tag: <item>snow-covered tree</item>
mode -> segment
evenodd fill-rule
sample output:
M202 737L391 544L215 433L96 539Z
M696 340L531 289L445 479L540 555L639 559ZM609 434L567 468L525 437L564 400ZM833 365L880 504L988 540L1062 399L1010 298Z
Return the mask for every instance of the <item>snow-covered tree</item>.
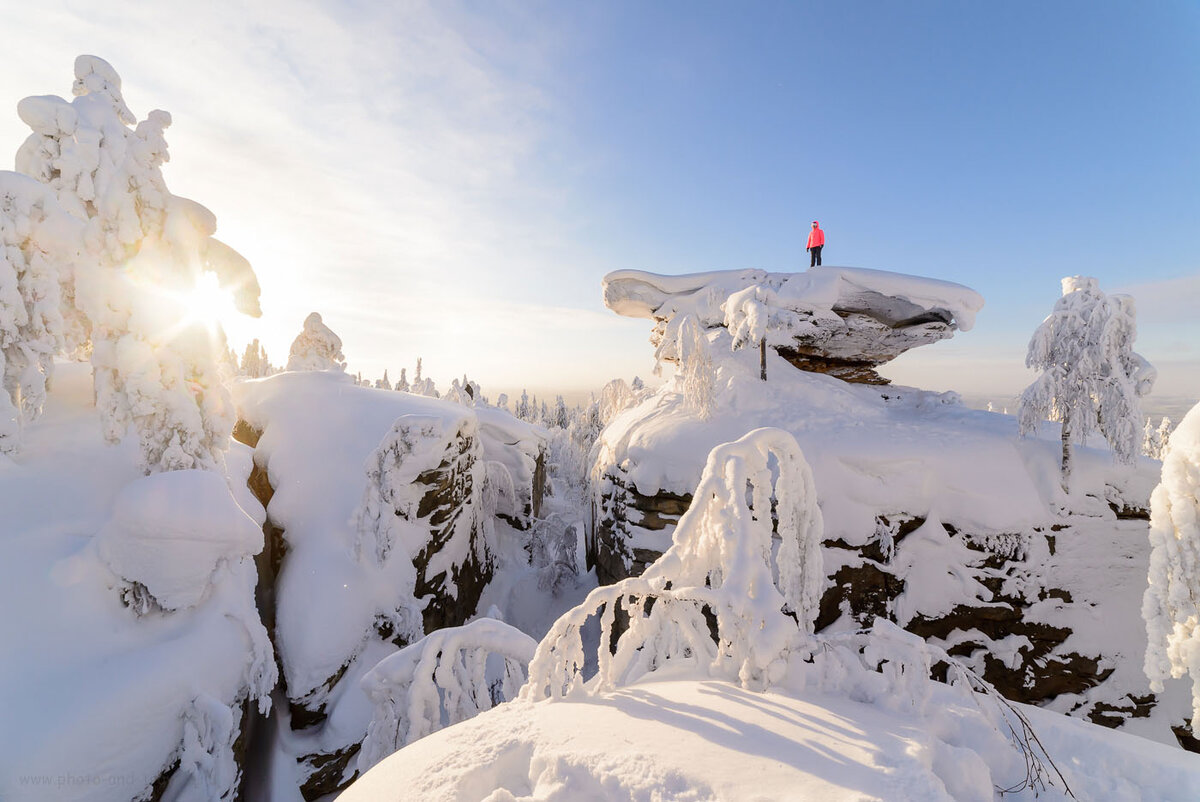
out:
M1173 425L1169 417L1163 417L1157 427L1149 418L1145 422L1143 430L1142 453L1150 458L1161 460L1167 448Z
M464 406L472 406L474 399L464 388L457 378L452 380L451 387L442 398L447 401L460 404Z
M249 378L261 378L272 374L274 370L270 363L266 351L256 337L247 346L243 353L238 371L239 375Z
M413 394L436 398L440 397L433 380L422 377L422 359L418 357L413 380L409 390Z
M526 634L501 621L489 617L479 619L463 626L440 629L379 662L362 680L363 689L375 707L357 763L359 772L363 773L396 750L447 725L466 720L498 704L515 698L524 681L527 668L536 648L536 642Z
M63 284L64 296L75 304L67 316L67 345L89 330L96 398L108 440L116 441L132 423L140 439L142 464L147 472L219 466L232 426L232 404L219 369L225 344L191 314L186 302L202 270L214 272L223 286L240 290L235 298L245 312L257 314L257 283L246 260L214 237L216 218L203 206L168 192L160 168L168 159L164 130L172 120L165 111L153 111L139 124L122 99L120 79L109 63L92 56L80 56L75 63L74 101L50 96L24 98L18 105L18 114L34 131L17 153L17 170L50 186L64 209L86 225L74 274Z
M60 209L53 193L46 186L18 173L0 171L0 390L0 454L16 451L21 428L41 414L55 355L63 350L65 327L61 307L60 277L71 268L64 258L72 251L72 235L82 238L82 227Z
M1154 369L1131 349L1137 332L1133 299L1127 296L1106 296L1099 288L1097 279L1077 276L1062 279L1063 294L1049 317L1033 333L1025 363L1042 373L1022 394L1018 411L1021 433L1033 432L1044 418L1061 422L1062 457L1061 464L1063 491L1069 491L1072 438L1081 442L1097 427L1109 442L1118 461L1131 462L1138 452L1141 414L1138 397L1149 392L1155 377Z
M376 381L376 388L379 389L391 391L393 388L388 376L386 368L382 378Z
M1151 550L1147 589L1144 595L1142 613L1146 623L1148 640L1144 669L1154 691L1161 692L1165 678L1191 675L1193 685L1193 729L1200 724L1200 404L1190 411L1172 434L1164 456L1161 481L1151 496L1150 544Z
M342 341L329 327L324 324L319 313L313 312L305 319L302 330L292 343L286 370L293 371L331 370L345 371L345 359L341 351Z
M562 395L557 395L554 408L550 416L548 423L551 427L562 429L566 429L569 424L569 415Z
M824 576L820 543L824 526L810 469L793 436L779 429L756 429L735 442L721 445L711 451L691 506L678 522L670 549L642 574L592 591L584 602L561 617L538 646L522 696L533 701L584 692L582 672L585 661L581 630L593 615L600 623L597 678L586 691L601 691L625 685L667 664L689 664L708 675L739 681L746 687L762 688L782 678L790 652L803 647L814 628ZM613 639L618 604L628 613L628 628ZM715 634L707 615L716 616ZM778 549L771 543L778 534Z
M395 390L401 392L408 392L410 388L407 378L406 372L406 368L401 368L401 374L395 385Z
M527 421L531 420L531 404L527 391L523 390L519 401L518 402L514 413L517 418Z

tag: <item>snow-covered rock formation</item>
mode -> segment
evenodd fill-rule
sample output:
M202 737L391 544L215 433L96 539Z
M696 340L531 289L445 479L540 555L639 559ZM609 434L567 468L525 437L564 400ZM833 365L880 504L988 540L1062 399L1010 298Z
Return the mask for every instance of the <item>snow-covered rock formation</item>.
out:
M824 576L820 560L821 519L808 466L790 434L763 428L712 450L694 495L697 502L680 521L670 548L641 576L597 589L558 621L538 646L519 700L411 744L370 771L340 798L364 802L417 798L430 800L737 799L750 794L767 799L878 800L1093 800L1097 802L1190 798L1200 791L1200 767L1177 751L1006 701L984 680L948 652L878 618L869 629L813 634L817 590ZM417 729L423 736L444 704L450 720L460 719L466 697L458 671L460 643L504 649L507 643L466 637L467 628L383 661L363 684L384 702L373 723L389 741ZM428 678L423 692L413 693L414 675L434 673L439 655L445 670L443 701ZM476 656L474 688L483 686L484 662ZM504 625L480 620L489 636ZM600 630L584 633L591 618L599 618ZM397 686L399 701L383 689Z
M1173 727L1186 739L1186 690L1176 681L1156 696L1137 666L1146 638L1137 614L1148 552L1144 535L1149 496L1157 478L1158 463L1144 459L1131 466L1119 465L1099 441L1078 450L1076 473L1070 496L1054 483L1060 451L1052 440L1020 438L1016 418L963 408L956 395L850 383L814 372L792 370L781 348L763 353L769 380L762 382L759 349L732 349L740 327L762 328L755 315L773 316L771 293L728 293L728 281L747 282L746 273L644 281L639 275L610 275L606 296L617 311L654 314L665 338L679 311L717 322L723 296L737 309L731 331L715 322L706 343L714 365L711 401L702 413L681 377L614 417L597 440L592 471L594 513L587 543L588 559L603 584L642 574L670 545L673 530L690 506L709 449L758 427L775 427L793 434L810 463L825 525L823 552L826 571L817 630L855 629L878 617L892 620L960 659L1009 696L1174 742ZM937 299L929 290L922 303L970 323L969 290ZM779 327L779 338L794 337L795 319Z
M950 337L957 330L970 330L984 299L971 289L949 282L862 268L816 267L804 273L770 273L759 270L722 271L670 276L626 269L610 273L602 280L605 305L624 316L652 319L655 323L651 339L665 361L676 361L677 328L686 317L706 328L727 328L734 336L734 347L740 346L739 333L747 336L756 348L760 339L797 368L830 374L851 382L884 383L874 369L910 349Z
M371 719L370 704L358 683L378 662L436 629L462 625L476 613L479 599L494 570L496 530L529 526L533 507L541 502L533 479L543 446L540 430L486 405L471 407L427 397L360 386L341 370L291 371L237 384L234 391L241 420L234 435L254 448L254 471L249 482L266 508L266 547L259 561L264 614L282 664L282 689L290 709L278 745L280 760L295 765L295 781L306 798L313 800L344 786L355 776L357 755Z

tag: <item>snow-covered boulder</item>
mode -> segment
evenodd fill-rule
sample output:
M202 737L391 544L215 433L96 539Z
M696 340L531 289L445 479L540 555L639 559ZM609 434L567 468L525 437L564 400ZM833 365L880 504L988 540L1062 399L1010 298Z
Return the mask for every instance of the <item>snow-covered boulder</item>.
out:
M262 528L236 504L223 476L212 471L186 470L152 475L130 483L116 498L111 518L94 540L101 559L122 579L143 585L158 605L165 610L185 609L199 602L209 588L215 571L221 562L235 562L253 556L263 548Z
M972 289L950 282L863 268L815 267L804 273L771 273L759 270L720 271L670 276L632 270L611 272L602 280L605 305L622 316L651 319L656 323L650 338L666 361L675 361L673 325L688 316L708 328L742 328L749 317L755 347L761 339L793 365L804 370L826 373L851 382L886 383L873 369L910 349L951 337L956 330L970 330L984 299Z

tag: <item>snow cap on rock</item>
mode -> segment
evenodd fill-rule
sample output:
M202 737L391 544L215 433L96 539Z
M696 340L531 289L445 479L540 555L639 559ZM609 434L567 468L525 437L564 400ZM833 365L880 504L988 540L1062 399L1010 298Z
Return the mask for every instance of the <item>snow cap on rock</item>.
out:
M261 528L236 503L223 477L213 471L181 470L150 475L132 482L117 496L111 518L94 540L100 557L114 572L126 580L143 584L165 610L174 610L192 607L202 599L221 560L235 561L259 552L264 544Z

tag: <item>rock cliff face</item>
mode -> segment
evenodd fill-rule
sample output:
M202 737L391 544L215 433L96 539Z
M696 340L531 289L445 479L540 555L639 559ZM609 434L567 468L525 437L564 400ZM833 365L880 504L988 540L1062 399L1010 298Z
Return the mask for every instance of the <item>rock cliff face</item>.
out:
M658 348L669 337L672 322L687 314L707 328L727 328L735 312L727 301L747 290L753 290L757 310L764 318L766 343L791 364L802 370L829 374L846 381L874 384L887 383L874 369L913 348L951 337L956 330L969 330L984 300L972 290L949 282L858 268L816 267L807 272L791 274L750 270L664 276L638 271L617 271L604 277L604 303L618 314L654 320L651 342ZM663 357L667 362L674 359L669 341Z

